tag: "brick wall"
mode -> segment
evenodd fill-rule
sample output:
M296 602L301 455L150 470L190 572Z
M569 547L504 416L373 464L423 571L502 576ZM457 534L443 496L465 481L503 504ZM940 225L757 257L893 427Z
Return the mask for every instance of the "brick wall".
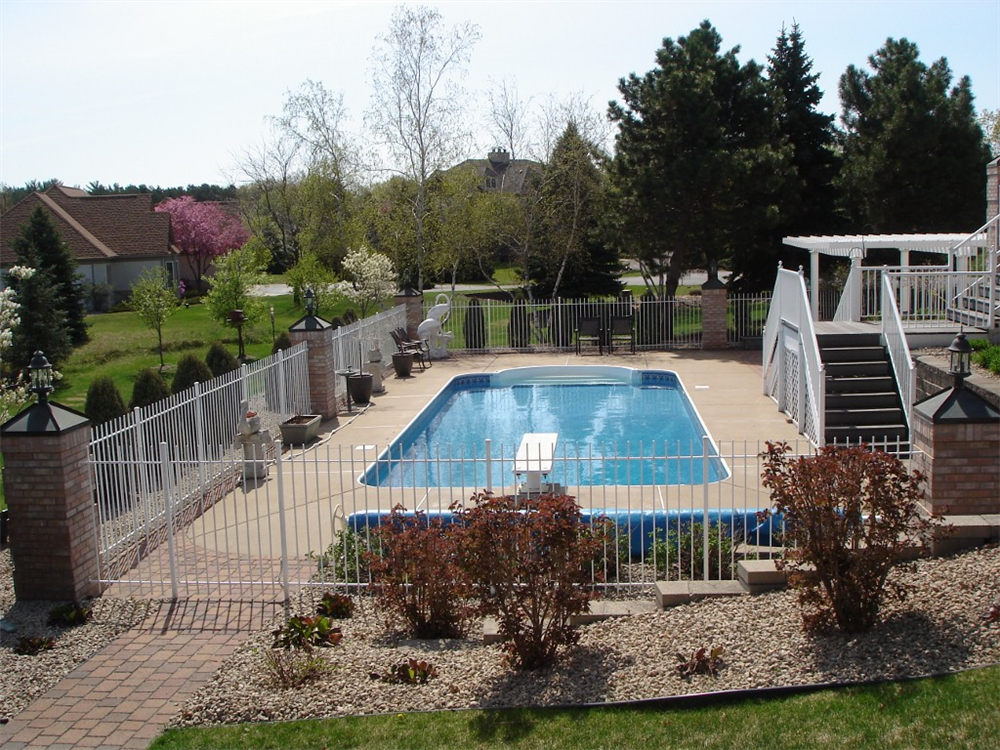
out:
M76 600L99 594L97 546L94 539L95 521L88 453L91 431L89 423L66 432L37 435L5 434L3 441L5 498L10 509L10 547L15 566L14 575L15 594L18 600Z
M911 437L914 447L923 452L914 455L913 467L927 475L926 493L929 499L927 508L935 513L958 515L1000 513L1000 422L984 423L933 424L925 415L915 412Z
M707 285L702 287L702 348L707 350L728 348L727 328L727 291L725 287L713 288Z
M307 344L307 353L311 408L314 414L319 414L324 421L336 418L338 411L336 373L332 335L332 329L325 328L318 330L289 330L289 338L293 345L303 342Z

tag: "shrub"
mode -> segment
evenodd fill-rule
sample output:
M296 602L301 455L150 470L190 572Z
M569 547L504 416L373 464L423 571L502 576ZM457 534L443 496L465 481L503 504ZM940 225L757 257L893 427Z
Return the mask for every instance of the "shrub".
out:
M317 608L317 613L332 619L345 619L349 618L353 615L354 607L354 601L349 597L342 594L327 592L323 596Z
M206 364L214 377L218 377L234 370L239 369L239 363L234 355L219 342L215 342L210 347L205 358Z
M397 505L373 534L378 541L382 555L368 554L368 561L374 581L374 590L379 606L388 613L402 620L410 636L423 639L461 637L472 612L466 601L468 586L464 572L458 564L456 538L439 517L428 519L421 511L409 516L402 507Z
M328 580L331 572L335 580L353 583L358 582L366 582L370 580L369 560L382 554L379 540L373 536L368 538L351 529L344 529L337 532L335 541L322 553L309 552L306 556L317 561L317 572L324 580Z
M14 648L15 653L21 655L33 656L38 654L45 650L52 650L55 646L55 639L45 636L21 636L18 640L17 644Z
M569 620L587 609L591 594L585 587L589 580L592 563L603 549L603 542L596 530L584 523L574 498L562 495L549 495L528 499L509 496L495 497L485 493L472 497L472 506L461 510L462 527L457 532L463 565L469 573L482 615L494 616L515 666L530 669L547 666L555 661L559 648L575 642L578 635Z
M288 618L285 625L273 631L273 648L302 651L309 653L316 647L326 648L339 644L343 636L340 628L333 627L331 618L319 615L313 617L296 615Z
M372 672L369 676L373 679L379 679L390 684L426 684L431 678L439 676L437 670L432 663L422 660L418 660L411 657L394 665L385 673Z
M276 649L267 649L263 656L265 669L275 683L281 688L294 688L318 681L330 673L334 668L332 664L320 656L314 654Z
M526 302L523 298L519 297L512 308L508 324L508 333L509 345L513 348L527 348L530 343L531 332L529 315Z
M763 485L770 489L775 512L783 516L789 541L795 545L778 565L791 571L790 582L800 589L800 602L809 609L802 614L806 628L820 627L833 619L842 631L852 633L868 631L876 623L883 599L902 599L907 589L904 582L887 583L889 571L905 554L927 538L935 523L919 515L918 500L923 496L920 472L909 473L895 456L861 447L824 447L814 456L793 458L787 443L769 443L764 459Z
M271 353L274 354L280 350L287 350L291 348L292 344L289 333L284 331L277 335L272 346Z
M179 362L173 379L172 390L175 395L194 386L195 382L204 383L212 379L212 373L207 364L194 354L186 354Z
M169 386L159 372L151 368L146 368L139 373L134 384L128 409L147 406L169 397L171 394Z
M96 425L100 424L121 416L127 413L127 409L120 393L111 377L107 376L99 376L92 382L88 388L84 410L88 418Z
M657 572L674 578L698 580L704 578L704 525L699 522L681 524L679 528L670 528L661 533L655 530L649 533L652 539L651 554L656 563ZM732 530L727 524L709 524L709 580L733 579L734 565L734 546Z
M464 325L465 344L468 349L484 349L486 345L485 317L480 302L477 298L471 298Z
M92 617L92 608L77 602L73 602L55 607L50 610L48 620L48 625L56 627L73 627L85 624Z

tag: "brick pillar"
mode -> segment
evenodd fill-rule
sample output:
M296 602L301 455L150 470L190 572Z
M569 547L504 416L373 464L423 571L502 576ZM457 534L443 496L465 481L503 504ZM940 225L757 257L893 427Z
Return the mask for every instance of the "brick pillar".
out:
M54 404L38 403L1 426L4 463L4 491L10 518L10 545L14 568L14 587L17 600L42 600L77 601L100 593L95 511L89 457L91 434L90 422L82 415Z
M404 305L406 313L406 327L407 335L412 339L417 338L417 330L420 324L423 320L423 296L417 291L410 289L406 289L394 297L396 305Z
M337 380L332 331L329 323L315 316L306 316L289 328L289 337L293 345L306 341L311 407L314 413L320 415L324 421L335 419L338 413L337 394Z
M716 279L707 281L702 287L702 349L710 350L715 349L724 349L728 347L727 320L727 308L728 294L725 285Z

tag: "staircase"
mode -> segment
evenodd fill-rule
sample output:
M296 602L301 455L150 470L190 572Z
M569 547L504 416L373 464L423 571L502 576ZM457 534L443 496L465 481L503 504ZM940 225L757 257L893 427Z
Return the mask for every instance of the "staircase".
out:
M905 415L893 375L888 353L881 344L879 333L853 333L849 334L819 334L817 338L826 376L825 440L829 444L852 444L887 441L900 443L900 450L907 451L909 438Z

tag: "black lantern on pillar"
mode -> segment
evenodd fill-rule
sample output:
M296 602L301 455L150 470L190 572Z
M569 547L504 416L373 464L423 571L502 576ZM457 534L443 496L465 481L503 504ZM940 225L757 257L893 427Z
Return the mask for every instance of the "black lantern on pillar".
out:
M48 398L48 394L54 390L52 383L52 367L41 350L37 350L34 355L28 367L31 385L30 390L37 395L39 403L45 403Z
M315 316L316 310L316 305L315 294L311 287L308 287L305 293L305 303L307 316Z
M973 350L966 338L964 334L960 332L956 337L948 348L950 355L950 369L949 373L953 375L954 379L954 389L962 388L964 379L971 374L971 355Z

